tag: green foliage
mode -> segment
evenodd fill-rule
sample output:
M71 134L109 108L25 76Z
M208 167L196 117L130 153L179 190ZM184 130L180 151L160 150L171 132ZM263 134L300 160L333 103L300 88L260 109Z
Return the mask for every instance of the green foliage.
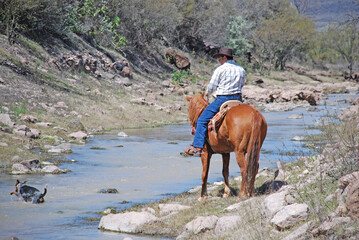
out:
M33 55L40 59L44 61L46 61L46 53L44 49L36 42L24 37L19 37L18 40L19 44L20 43L28 49L30 50Z
M191 73L190 70L176 70L172 75L172 82L174 83L178 83L191 82L196 83L199 79L199 77L198 76Z
M316 34L313 38L308 51L308 55L312 62L316 64L322 64L330 62L335 62L337 58L338 60L338 55L333 48L329 47L328 42L328 33L327 31L325 32L320 32Z
M228 37L228 47L233 49L236 55L238 56L242 56L250 52L253 47L253 45L250 41L250 40L246 38L246 33L251 27L251 25L245 20L240 16L230 16L230 21L227 27Z
M112 40L112 46L116 48L127 45L127 41L125 37L120 34L118 30L120 26L120 17L112 14L114 13L111 10L111 1L109 0L95 1L97 0L84 0L83 3L73 8L73 9L67 20L67 24L70 29L75 32L88 34L91 37L99 41L105 36L110 35Z
M25 102L21 101L19 103L15 103L11 108L12 113L13 112L15 119L15 120L18 119L19 115L22 114L26 114L27 112L27 110Z
M355 63L355 62L359 61L359 22L354 21L344 25L330 26L326 33L327 42L328 46L328 49L333 49L348 65L349 73L351 77Z
M289 8L276 14L272 17L262 22L262 26L257 31L258 38L257 47L257 52L261 58L269 60L271 68L273 64L275 69L284 69L286 62L294 56L298 57L304 54L308 51L310 41L315 34L315 26L313 22L306 17L299 15L296 10Z

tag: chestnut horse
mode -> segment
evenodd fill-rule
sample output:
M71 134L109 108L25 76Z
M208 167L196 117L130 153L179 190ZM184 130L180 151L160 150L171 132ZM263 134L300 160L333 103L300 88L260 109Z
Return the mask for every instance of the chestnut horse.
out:
M210 161L212 154L217 153L222 154L223 164L222 172L225 184L223 197L228 197L230 193L228 178L229 174L229 170L230 152L235 152L236 159L241 171L242 180L240 189L239 198L253 196L254 192L254 184L256 175L258 171L260 150L266 136L267 130L267 124L265 118L258 110L247 104L241 104L229 109L221 125L217 131L209 131L206 143L202 151L201 158L203 168L202 173L202 188L200 200L207 198L207 183ZM192 127L196 127L198 118L210 103L204 99L203 94L185 98L189 101L188 112Z

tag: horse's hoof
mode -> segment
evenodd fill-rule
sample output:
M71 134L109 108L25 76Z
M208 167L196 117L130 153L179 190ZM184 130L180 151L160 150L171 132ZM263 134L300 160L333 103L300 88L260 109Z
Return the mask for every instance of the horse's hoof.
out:
M206 196L202 196L199 198L198 199L199 202L204 201L209 197Z
M223 198L227 198L231 195L230 194L224 193L223 196Z

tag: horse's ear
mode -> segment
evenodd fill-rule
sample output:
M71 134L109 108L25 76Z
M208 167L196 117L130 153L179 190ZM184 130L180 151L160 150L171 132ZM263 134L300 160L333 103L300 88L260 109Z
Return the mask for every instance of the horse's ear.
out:
M186 100L189 101L191 101L192 97L190 97L186 96Z
M201 95L203 99L204 98L205 92L204 91Z

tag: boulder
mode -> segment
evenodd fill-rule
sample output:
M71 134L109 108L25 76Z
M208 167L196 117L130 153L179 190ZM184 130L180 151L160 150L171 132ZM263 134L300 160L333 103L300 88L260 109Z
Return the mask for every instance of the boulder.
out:
M79 132L74 132L68 135L69 137L74 138L80 140L85 139L87 138L87 134L81 131L77 131Z
M159 204L160 211L160 215L164 215L183 210L191 208L191 207L175 203L173 204Z
M41 165L39 160L37 159L33 159L31 160L26 160L21 162L21 164L25 166L31 170L36 170L41 168Z
M119 132L117 135L120 137L128 137L128 135L124 132Z
M60 169L60 168L55 165L48 165L46 166L40 170L43 173L58 174L69 172L69 170Z
M337 226L341 224L343 224L351 222L351 218L349 217L337 217L335 218L334 218L324 222L318 227L314 229L313 229L311 233L315 236L321 235L321 234L325 235L329 230L332 230Z
M35 123L37 120L37 118L31 115L27 115L21 114L19 115L20 119L20 120L30 123Z
M72 152L71 145L70 143L62 143L62 144L55 146L49 147L51 148L47 151L50 153L70 153Z
M262 203L262 209L266 217L270 218L287 205L286 204L285 198L287 194L287 192L285 191L282 191L272 194L265 198L263 202Z
M124 66L121 72L124 77L132 78L133 76L131 71L129 67L125 66L125 68Z
M185 225L185 231L187 232L191 232L195 234L209 230L214 229L219 218L217 216L211 215L213 216L205 216L207 217L200 216L196 218L190 222Z
M309 214L309 208L307 204L300 204L296 203L284 207L284 208L277 212L271 220L270 222L274 225L279 229L285 229L290 227L294 225L299 221L303 220L307 218Z
M235 211L237 210L245 207L247 203L249 203L256 200L254 199L256 198L250 198L244 201L239 202L231 205L224 209L227 211Z
M124 212L126 213L110 214L102 217L99 224L98 228L100 229L114 231L124 232L131 233L135 233L137 228L142 225L144 224L153 222L158 220L158 218L152 214L148 212Z
M0 114L0 123L2 123L10 127L12 127L16 124L13 122L12 121L9 114Z
M181 54L176 51L172 49L168 49L165 55L168 62L175 65L178 69L182 70L189 69L190 67L190 62L188 58L182 54Z
M29 128L29 132L28 130L25 135L29 138L37 139L40 138L41 132L37 129L35 129L31 128L30 130Z
M346 203L346 207L348 211L348 215L353 218L355 219L359 219L359 180L357 179L352 185L349 189L347 196Z
M292 232L283 239L284 240L297 240L304 236L307 232L309 228L311 223L310 222L306 222L308 223L305 223Z
M220 234L229 230L231 230L239 226L240 226L242 219L240 216L224 216L219 218L215 227L215 230L214 230L216 234Z
M16 163L12 165L12 174L25 174L30 172L31 170L27 167L20 163Z

